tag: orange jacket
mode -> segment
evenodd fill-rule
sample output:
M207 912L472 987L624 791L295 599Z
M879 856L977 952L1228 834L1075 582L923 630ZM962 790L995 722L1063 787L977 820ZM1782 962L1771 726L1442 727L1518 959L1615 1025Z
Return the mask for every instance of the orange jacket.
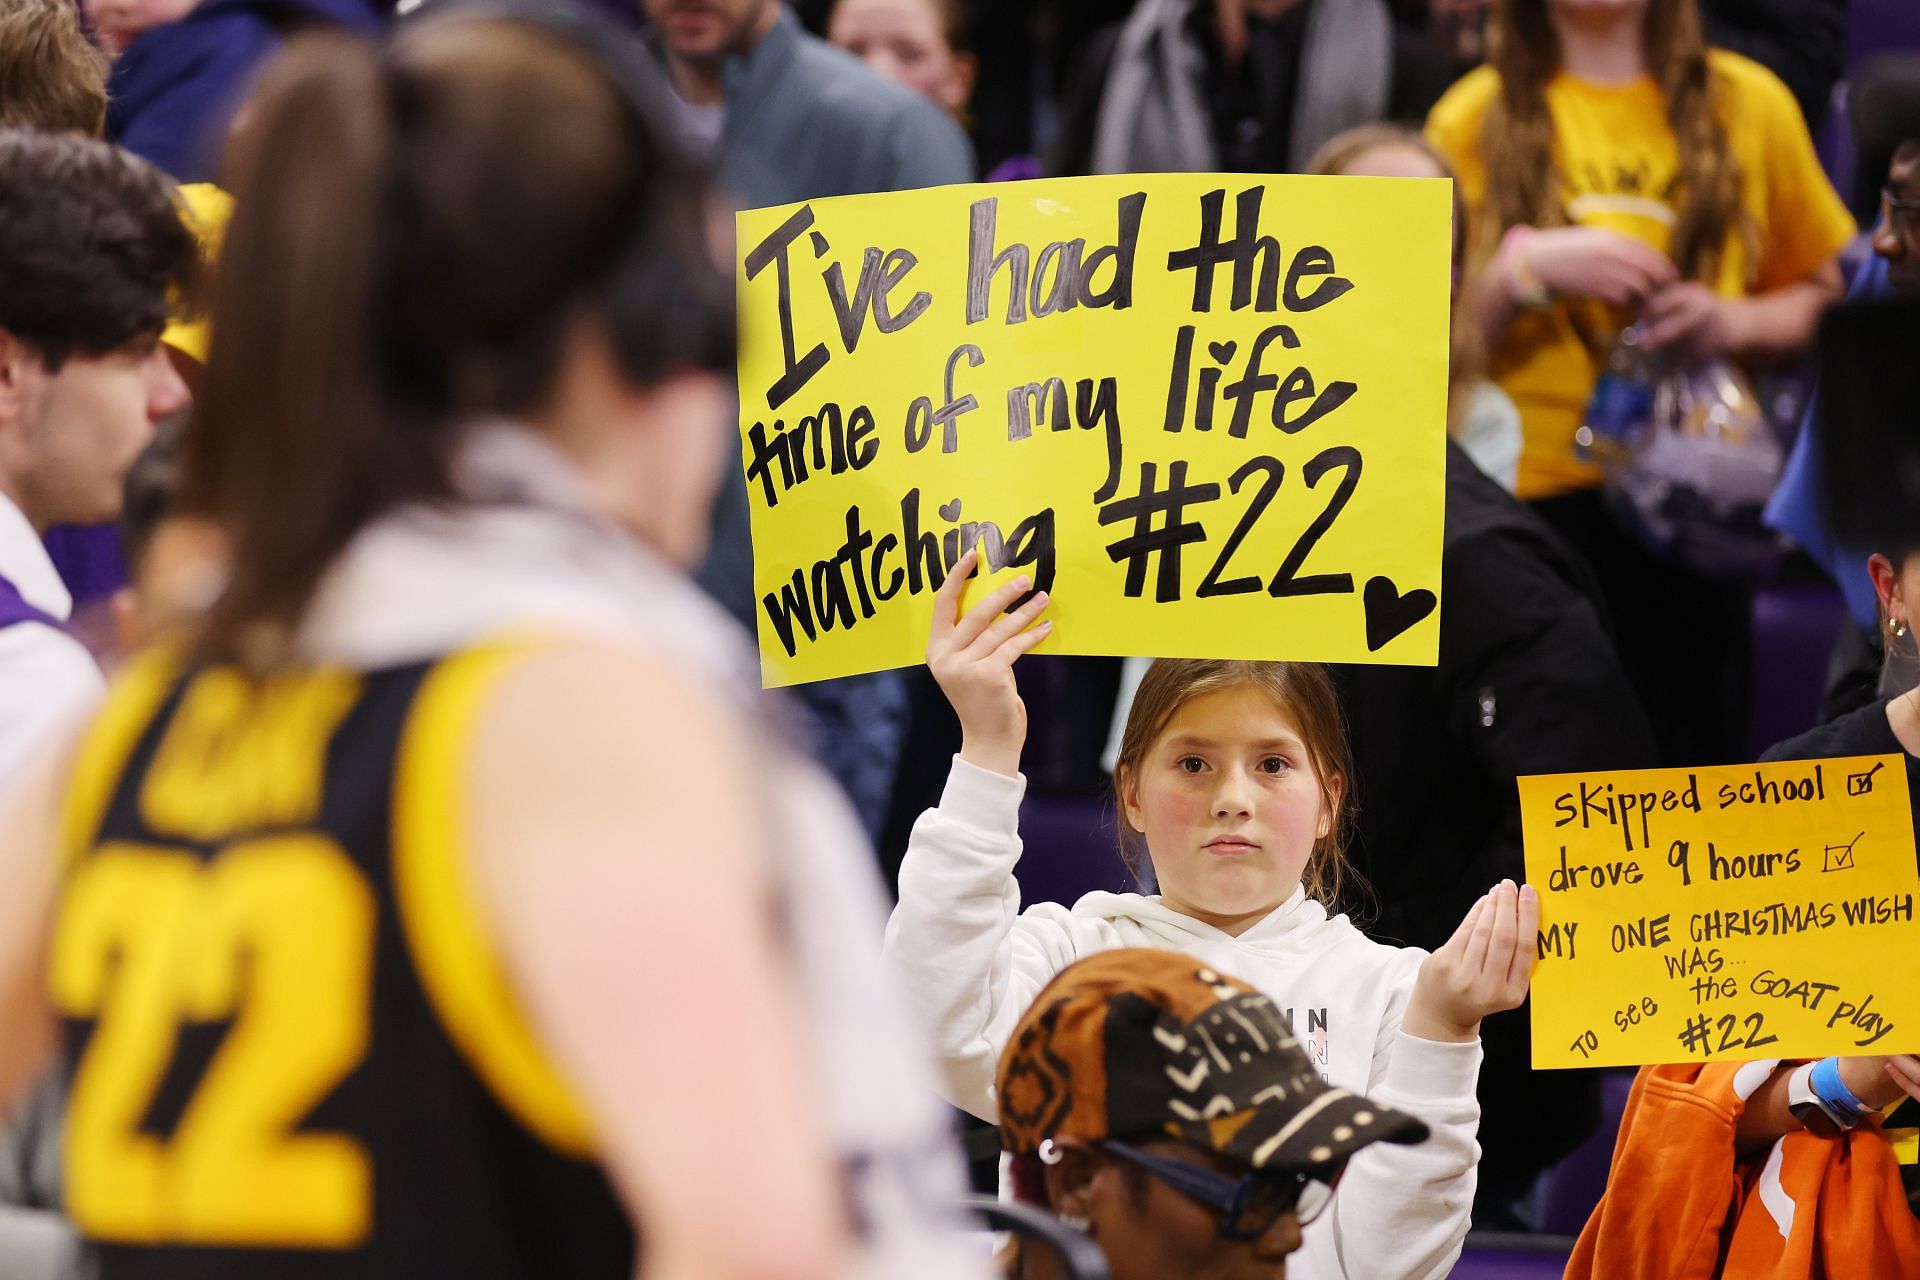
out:
M1716 1063L1642 1068L1632 1087L1612 1160L1607 1192L1586 1224L1564 1274L1568 1280L1920 1280L1920 1222L1909 1207L1895 1150L1874 1119L1835 1141L1797 1131L1748 1161L1735 1161L1734 1134L1746 1094L1765 1077L1765 1064Z

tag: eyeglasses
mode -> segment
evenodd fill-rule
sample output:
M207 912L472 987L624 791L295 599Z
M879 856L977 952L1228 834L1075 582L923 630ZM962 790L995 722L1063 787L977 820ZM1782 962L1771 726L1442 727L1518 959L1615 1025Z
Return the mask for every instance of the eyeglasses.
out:
M1221 1237L1233 1241L1250 1241L1262 1237L1290 1210L1302 1227L1319 1217L1330 1203L1345 1165L1318 1174L1257 1170L1237 1178L1184 1160L1160 1156L1120 1141L1106 1140L1096 1143L1100 1149L1145 1169L1180 1193L1219 1210Z
M1910 236L1920 234L1920 200L1904 200L1896 196L1889 186L1881 191L1883 215L1890 222L1898 224L1898 228L1902 233Z

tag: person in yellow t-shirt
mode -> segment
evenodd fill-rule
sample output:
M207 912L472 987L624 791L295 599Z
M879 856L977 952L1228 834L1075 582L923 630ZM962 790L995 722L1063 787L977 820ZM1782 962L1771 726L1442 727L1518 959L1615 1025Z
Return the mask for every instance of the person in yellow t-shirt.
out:
M1495 7L1493 59L1455 85L1428 117L1428 136L1454 164L1467 202L1494 374L1521 408L1527 436L1520 481L1521 496L1541 497L1598 484L1598 472L1575 457L1573 437L1599 369L1619 331L1638 314L1651 320L1653 346L1677 345L1696 358L1780 359L1808 349L1819 313L1841 288L1834 257L1858 230L1822 171L1792 95L1772 73L1739 55L1702 48L1694 0L1505 0Z
M1695 0L1496 0L1490 17L1490 61L1455 85L1430 114L1426 133L1455 166L1468 210L1475 297L1495 379L1520 408L1524 436L1518 490L1593 562L1615 619L1622 657L1663 734L1663 751L1673 765L1741 757L1747 592L1658 560L1629 542L1597 502L1600 473L1576 455L1575 435L1599 373L1620 332L1637 320L1647 323L1645 347L1700 362L1720 356L1751 364L1791 359L1810 347L1820 312L1841 293L1837 256L1857 228L1820 168L1795 100L1771 72L1735 54L1705 48Z

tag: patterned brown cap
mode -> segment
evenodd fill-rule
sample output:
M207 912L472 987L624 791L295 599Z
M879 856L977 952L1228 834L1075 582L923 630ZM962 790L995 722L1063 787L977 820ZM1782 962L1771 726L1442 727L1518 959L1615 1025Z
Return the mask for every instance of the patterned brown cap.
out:
M1306 1171L1330 1165L1376 1140L1415 1144L1429 1135L1422 1121L1325 1083L1269 998L1185 955L1148 949L1121 949L1098 954L1069 966L1041 991L1020 1022L999 1063L997 1089L1002 1147L1014 1154L1034 1153L1047 1138L1069 1136L1089 1140L1167 1135L1255 1168Z

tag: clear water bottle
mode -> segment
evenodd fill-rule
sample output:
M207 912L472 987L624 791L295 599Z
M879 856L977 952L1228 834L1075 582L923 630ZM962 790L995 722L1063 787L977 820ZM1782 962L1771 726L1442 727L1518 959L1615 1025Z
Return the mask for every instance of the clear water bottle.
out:
M1713 575L1763 576L1777 567L1782 551L1779 537L1764 525L1763 510L1784 465L1784 450L1770 428L1749 380L1738 367L1722 359L1661 377L1655 388L1651 424L1645 439L1626 463L1608 471L1605 492L1628 526L1655 552Z
M1581 426L1575 432L1576 453L1582 461L1613 469L1623 464L1645 441L1653 416L1656 375L1642 346L1644 331L1636 324L1621 333L1595 385Z

